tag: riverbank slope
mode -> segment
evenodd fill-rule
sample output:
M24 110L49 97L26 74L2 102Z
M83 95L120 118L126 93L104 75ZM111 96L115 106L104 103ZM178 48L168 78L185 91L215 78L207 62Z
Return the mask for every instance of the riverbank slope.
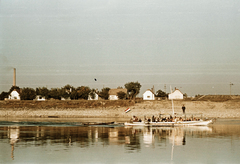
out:
M0 117L40 117L45 118L49 117L68 118L106 118L110 117L129 118L135 115L142 119L145 116L150 117L153 115L157 116L161 113L162 114L172 114L172 102L168 100L154 101L130 101L126 100L118 101L93 101L77 100L75 101L45 101L41 102L37 101L0 101ZM215 118L240 118L240 101L234 100L230 100L222 102L202 101L191 101L182 100L180 101L174 101L174 112L181 115L183 110L181 108L183 104L186 106L186 113L190 115L192 114L201 113L202 117ZM125 109L131 108L131 112L125 113Z

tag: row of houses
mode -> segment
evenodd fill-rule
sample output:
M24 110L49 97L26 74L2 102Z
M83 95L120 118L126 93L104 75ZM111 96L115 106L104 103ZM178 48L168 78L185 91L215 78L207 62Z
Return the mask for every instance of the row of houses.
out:
M109 92L109 100L117 100L119 99L117 95L118 92L123 92L127 94L127 89L119 88L115 89L110 89ZM183 99L183 94L179 89L175 88L175 89L172 93L168 95L168 99ZM155 94L154 93L151 89L147 89L143 94L143 100L156 100ZM90 95L88 99L88 100L99 100L99 98L98 94L95 93L95 97L96 98L92 99Z
M168 99L183 99L183 94L179 89L175 88L175 89L172 93L168 94ZM146 90L143 94L143 100L154 100L156 99L155 96L154 92L151 90L150 89Z
M127 94L127 89L123 88L119 88L115 89L110 89L109 92L109 100L118 100L117 92L123 92ZM183 99L183 94L179 89L175 88L175 89L172 93L168 95L168 99ZM147 89L143 94L143 100L154 100L156 99L153 90L149 89ZM13 90L10 94L8 99L11 100L20 100L20 95L18 91L17 90ZM95 100L99 100L99 97L97 93L95 93L94 99L92 99L90 95L89 94L88 100ZM46 98L39 95L37 95L35 100L42 101L46 100L44 99ZM61 99L64 100L66 99Z

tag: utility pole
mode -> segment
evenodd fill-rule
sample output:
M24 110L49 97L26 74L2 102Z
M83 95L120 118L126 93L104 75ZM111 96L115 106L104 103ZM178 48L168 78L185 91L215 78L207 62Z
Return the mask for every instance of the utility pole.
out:
M164 91L166 94L166 84L164 84Z
M234 84L230 82L230 97L231 95L231 86L234 85Z

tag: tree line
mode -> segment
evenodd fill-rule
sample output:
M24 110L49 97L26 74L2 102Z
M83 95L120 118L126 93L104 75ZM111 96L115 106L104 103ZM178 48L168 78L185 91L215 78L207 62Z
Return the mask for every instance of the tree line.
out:
M27 87L21 88L17 86L12 86L8 92L4 92L4 90L0 95L0 100L5 100L3 99L8 98L9 94L14 90L15 90L20 94L21 100L34 100L38 94L39 95L40 95L46 99L57 99L59 100L63 98L65 99L69 99L74 100L83 99L88 100L89 96L93 99L94 99L96 94L101 98L105 100L107 100L109 96L109 92L110 88L108 87L103 88L99 91L96 89L91 89L91 88L87 86L73 87L72 85L68 84L60 88L53 88L49 89L46 87L41 87L35 88L37 89ZM129 82L124 85L127 90L127 93L122 92L118 92L117 95L119 99L134 99L138 95L140 91L141 85L139 82ZM155 95L157 97L167 97L167 94L161 90L158 90Z

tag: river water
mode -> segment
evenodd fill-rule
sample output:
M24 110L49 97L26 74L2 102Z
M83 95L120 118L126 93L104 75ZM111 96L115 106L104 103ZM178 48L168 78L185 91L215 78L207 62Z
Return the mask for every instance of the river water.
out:
M239 163L240 159L240 120L228 119L219 119L213 124L207 127L139 127L107 126L102 125L92 126L81 126L78 122L87 120L72 120L68 119L64 120L23 120L19 119L13 120L8 120L0 119L0 163L75 163L98 164L142 164L169 163L199 164L204 163L214 164Z

